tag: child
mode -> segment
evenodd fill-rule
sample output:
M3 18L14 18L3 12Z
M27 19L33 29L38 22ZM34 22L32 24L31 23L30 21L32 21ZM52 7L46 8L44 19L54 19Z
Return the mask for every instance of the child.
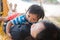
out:
M41 17L43 20L44 16L44 11L42 7L38 5L32 5L27 11L26 15L22 15L8 22L7 26L6 27L6 32L8 36L12 39L12 35L10 33L10 27L13 25L17 25L17 24L21 25L25 24L23 25L28 25L29 23L33 24L31 23L36 23ZM25 34L29 29L30 31L30 27L27 31L26 29L28 26L24 26L26 27L20 28L20 32L21 30L25 30L26 31ZM30 24L30 26L31 26L31 25ZM23 28L24 28L25 29L23 29ZM23 33L24 33L24 32L23 31ZM16 33L16 35L17 35L17 34Z

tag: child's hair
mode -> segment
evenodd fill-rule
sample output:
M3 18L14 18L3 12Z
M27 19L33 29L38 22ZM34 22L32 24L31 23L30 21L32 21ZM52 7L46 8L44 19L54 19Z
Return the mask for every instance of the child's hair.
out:
M37 15L39 19L42 18L43 19L45 15L44 12L43 8L41 6L37 5L33 5L31 6L30 6L28 10L27 11L27 12L32 13Z

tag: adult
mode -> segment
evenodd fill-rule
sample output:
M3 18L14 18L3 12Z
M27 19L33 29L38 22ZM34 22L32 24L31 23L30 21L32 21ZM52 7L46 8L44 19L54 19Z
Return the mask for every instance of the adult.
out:
M29 36L24 40L60 40L60 30L56 25L51 22L47 21L42 21L38 23L32 25L31 28L30 33L31 31L31 36Z

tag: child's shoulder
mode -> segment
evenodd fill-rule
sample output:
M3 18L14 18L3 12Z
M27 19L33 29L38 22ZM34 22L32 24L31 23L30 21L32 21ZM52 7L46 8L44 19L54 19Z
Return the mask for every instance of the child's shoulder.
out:
M11 20L15 18L19 15L21 15L19 13L15 13L7 17L7 20Z
M24 14L22 14L18 17L25 17L27 15Z

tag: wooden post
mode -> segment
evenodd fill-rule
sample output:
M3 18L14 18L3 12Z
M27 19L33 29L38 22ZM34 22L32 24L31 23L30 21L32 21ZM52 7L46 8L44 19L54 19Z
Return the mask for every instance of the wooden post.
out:
M2 0L3 2L3 15L2 16L4 17L8 15L8 12L9 8L8 10L7 0Z

